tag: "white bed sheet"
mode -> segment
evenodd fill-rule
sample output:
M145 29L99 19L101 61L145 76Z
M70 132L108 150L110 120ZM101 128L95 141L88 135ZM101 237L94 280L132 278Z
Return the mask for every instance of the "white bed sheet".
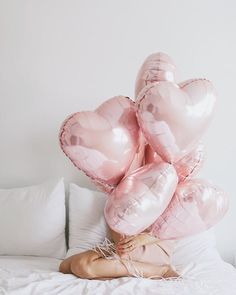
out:
M133 278L122 278L105 281L80 279L72 274L63 274L57 271L62 260L53 258L27 256L0 256L0 294L3 295L7 294L12 295L37 295L58 294L69 295L90 294L103 295L132 294L139 295L137 294L180 295L199 295L201 294L228 295L236 294L236 269L231 265L224 262L220 259L197 263L195 262L188 265L185 276L186 278L182 280L165 281Z

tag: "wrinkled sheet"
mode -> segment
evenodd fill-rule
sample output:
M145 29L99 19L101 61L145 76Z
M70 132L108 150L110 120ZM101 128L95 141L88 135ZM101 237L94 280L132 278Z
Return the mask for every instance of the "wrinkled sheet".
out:
M30 294L34 295L61 294L65 295L94 294L99 295L138 294L173 295L171 294L190 295L208 295L212 294L217 295L231 295L236 294L236 271L233 266L221 260L209 261L198 263L194 262L184 267L185 274L183 279L169 280L155 280L136 278L129 278L127 277L105 281L81 279L71 274L64 274L57 271L62 260L44 257L0 256L0 294L3 295L7 294L12 295L26 295Z

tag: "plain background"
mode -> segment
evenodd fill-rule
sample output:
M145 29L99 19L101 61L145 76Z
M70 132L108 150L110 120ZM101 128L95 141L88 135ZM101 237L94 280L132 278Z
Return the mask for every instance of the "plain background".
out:
M72 181L83 186L94 188L89 179L73 165L60 149L58 141L58 134L62 121L69 115L77 111L94 109L108 98L120 94L133 97L136 74L141 64L149 54L159 51L166 52L174 59L179 70L179 81L194 77L204 77L210 79L216 87L218 94L217 110L213 121L204 139L207 151L207 159L200 175L220 186L229 193L231 205L227 215L216 227L218 247L223 257L228 261L233 261L233 253L236 249L235 219L236 205L235 186L236 148L235 131L236 117L235 110L236 46L235 37L236 19L235 15L236 7L235 1L214 1L134 0L93 0L0 0L0 188L8 188L38 183L49 177L64 176L67 184Z

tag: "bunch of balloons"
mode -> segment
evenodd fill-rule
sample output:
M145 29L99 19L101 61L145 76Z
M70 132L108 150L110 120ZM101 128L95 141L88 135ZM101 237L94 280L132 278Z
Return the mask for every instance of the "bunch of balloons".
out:
M107 193L108 197L104 210L104 215L109 226L114 230L122 234L131 235L147 230L160 239L176 239L206 230L218 222L224 215L228 208L228 198L224 191L205 180L193 178L203 164L204 156L204 147L200 140L212 119L216 98L215 90L211 82L205 79L191 79L178 84L175 82L176 66L170 57L163 53L156 53L147 57L137 75L135 89L135 101L125 96L117 96L107 100L94 111L85 111L74 113L65 119L60 129L59 141L62 149L66 156L96 184L98 188Z

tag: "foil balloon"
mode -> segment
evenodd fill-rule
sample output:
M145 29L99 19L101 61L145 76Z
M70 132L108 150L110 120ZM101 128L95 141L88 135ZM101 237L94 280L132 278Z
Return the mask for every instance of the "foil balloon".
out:
M155 82L162 81L170 81L174 82L175 78L176 67L171 57L164 53L160 52L149 55L148 57L147 57L140 69L137 76L135 86L135 97L137 98L139 93L145 86Z
M228 197L224 191L208 182L205 180L195 179L193 180L189 180L178 185L177 189L169 205L162 215L148 229L151 233L162 240L169 239L177 239L199 233L211 227L221 220L227 211L229 204Z
M75 166L85 172L99 188L106 192L110 192L119 182L122 179L132 163L139 147L140 130L136 118L134 102L129 98L122 96L118 96L110 99L105 102L94 111L78 112L73 114L66 119L61 126L59 138L61 147L68 158L72 161ZM139 166L139 162L135 160L135 167Z
M153 149L156 152L161 156L163 160L174 164L192 150L196 145L209 125L212 118L216 99L215 90L211 82L204 79L188 80L180 86L169 81L162 81L151 84L143 88L139 95L137 102L137 115L138 121L146 139Z
M197 174L197 173L201 168L204 162L205 158L204 149L204 145L200 142L191 152L187 154L182 158L174 164L174 166L177 172L179 180L179 182L181 182L185 181L191 177L191 178Z
M126 176L112 192L107 200L104 210L104 215L108 225L115 231L127 235L131 235L139 233L152 224L163 212L166 208L174 193L177 185L178 180L176 172L173 166L167 163L161 162L163 163L153 163L142 167L132 172L130 175Z
M173 164L176 170L179 180L179 182L182 182L194 176L199 171L202 166L205 159L204 147L203 143L200 142L197 146L186 155L178 161L174 163ZM146 164L155 162L157 163L162 161L162 159L152 148L149 144L146 144L145 148L144 163Z

